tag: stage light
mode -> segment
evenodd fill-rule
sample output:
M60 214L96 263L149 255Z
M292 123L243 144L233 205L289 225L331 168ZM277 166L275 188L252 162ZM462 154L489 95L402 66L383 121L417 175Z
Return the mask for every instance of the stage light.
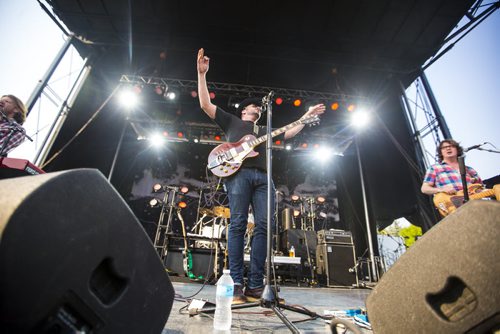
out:
M220 141L221 140L221 136L219 135L215 135L214 138L215 140Z
M186 208L187 207L187 203L183 201L181 201L178 203L178 207L182 209Z
M318 218L322 219L326 219L327 217L327 213L323 212L321 212L318 214Z
M283 103L283 99L279 97L278 96L275 100L275 102L277 105L281 105Z
M347 109L349 112L353 112L354 111L356 107L355 108L355 104L349 104L347 108Z
M162 190L163 190L163 186L161 184L157 183L153 185L153 192L158 192Z
M177 132L177 137L179 138L183 138L184 136L183 132Z
M335 110L334 111L338 109L339 107L339 103L337 102L335 102L330 105L331 110Z
M195 143L199 143L199 139L200 138L196 137L194 138L193 139L194 144Z
M324 204L326 200L326 198L322 196L317 196L316 201L319 204Z
M151 207L157 207L161 205L162 204L161 200L154 198L149 201L150 208Z
M119 95L119 101L122 106L128 109L130 109L134 107L138 104L139 98L138 99L138 94L133 91L129 88L122 89Z
M321 146L319 144L315 143L313 146L313 148L317 149Z
M285 147L286 150L292 150L292 145L291 144L287 144Z
M192 98L196 98L198 97L198 93L194 90L193 89L190 93L190 95Z
M166 96L169 100L174 100L176 97L176 93L172 91L171 91L167 93Z
M165 139L162 134L156 133L154 134L153 134L148 138L151 144L156 147L161 147L165 143Z
M277 145L281 145L282 144L281 140L276 140L275 143Z
M370 117L369 113L363 110L359 110L355 112L354 112L351 117L351 124L356 127L360 128L365 126L369 122L370 118Z
M292 203L296 204L297 203L300 201L300 196L294 194L294 195L291 196L291 199Z
M216 95L214 92L210 92L209 95L209 96L211 100L215 99Z
M333 154L331 149L326 147L320 147L313 152L313 154L316 160L318 160L322 162L325 162L329 160Z
M302 143L301 146L302 148L306 149L308 146L308 144L306 143Z
M180 192L184 194L188 193L189 192L189 188L186 186L181 186L180 188Z
M295 107L299 107L302 103L303 102L299 99L295 99L293 102L293 104Z
M300 210L293 210L293 217L296 218L300 217L301 213Z

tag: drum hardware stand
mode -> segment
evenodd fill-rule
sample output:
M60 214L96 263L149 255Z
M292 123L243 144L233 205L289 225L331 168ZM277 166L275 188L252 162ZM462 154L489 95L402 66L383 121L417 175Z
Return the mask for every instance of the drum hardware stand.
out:
M170 186L164 186L165 192L162 202L161 210L159 218L156 232L154 242L154 247L158 252L163 263L165 264L165 260L168 252L168 233L171 228L171 223L173 214L173 210L175 206L175 198L179 188ZM165 216L167 209L168 206L168 215L166 226L164 223Z

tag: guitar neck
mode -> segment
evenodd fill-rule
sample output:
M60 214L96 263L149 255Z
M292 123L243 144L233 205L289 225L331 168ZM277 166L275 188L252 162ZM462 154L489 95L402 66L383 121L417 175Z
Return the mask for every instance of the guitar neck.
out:
M271 137L274 138L274 137L279 135L300 124L302 124L303 121L300 119L296 121L285 126L275 130L271 132ZM256 146L266 141L268 137L266 136L268 135L264 135L250 142L251 146Z
M482 192L469 195L469 199L481 199L487 197L489 197L495 195L495 193L493 189L483 190Z

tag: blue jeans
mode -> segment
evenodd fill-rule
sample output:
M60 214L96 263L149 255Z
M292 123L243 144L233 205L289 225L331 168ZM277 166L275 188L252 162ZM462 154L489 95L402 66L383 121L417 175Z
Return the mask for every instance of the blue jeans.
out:
M267 251L267 178L266 172L253 168L242 168L234 175L228 178L225 184L229 200L230 216L230 220L228 238L228 253L230 274L236 284L243 284L244 266L244 238L247 227L248 213L251 204L255 221L255 225L252 238L249 270L248 275L248 287L251 289L258 288L263 286L264 270ZM272 184L272 193L274 197L274 184ZM274 213L274 198L272 204ZM271 226L275 226L272 222Z

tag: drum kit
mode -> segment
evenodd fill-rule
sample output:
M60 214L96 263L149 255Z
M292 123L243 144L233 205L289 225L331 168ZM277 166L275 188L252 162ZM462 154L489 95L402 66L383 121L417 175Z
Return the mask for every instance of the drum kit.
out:
M201 216L191 230L192 234L188 235L192 237L199 237L208 240L196 240L194 244L195 248L200 248L213 249L217 247L217 243L227 238L228 219L230 218L230 209L224 206L215 206L212 208L200 208L199 213Z

